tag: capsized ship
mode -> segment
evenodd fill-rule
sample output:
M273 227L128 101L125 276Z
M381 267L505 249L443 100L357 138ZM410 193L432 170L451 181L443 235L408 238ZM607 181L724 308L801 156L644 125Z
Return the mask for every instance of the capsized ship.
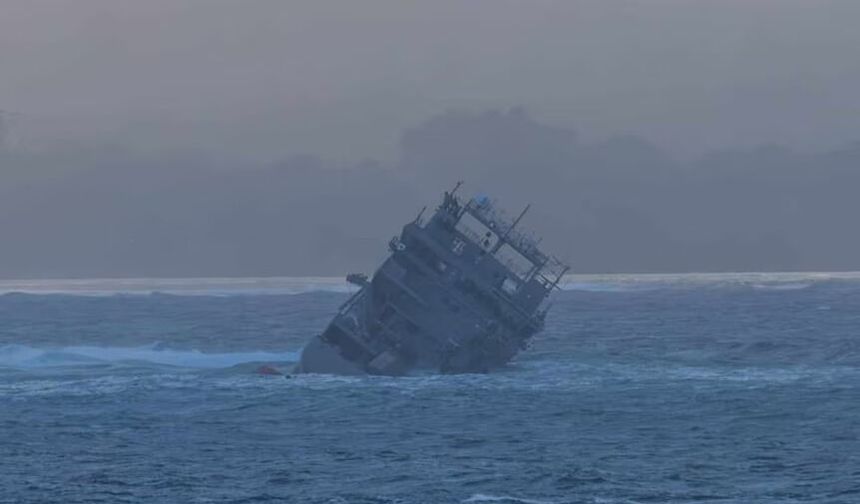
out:
M429 219L423 219L424 210L388 243L391 254L370 279L364 274L349 274L347 280L360 288L341 307L324 332L310 341L303 351L295 372L312 373L402 375L414 370L426 370L445 373L486 372L504 365L527 346L532 337L543 328L548 308L546 300L568 269L563 263L538 249L539 241L520 231L517 226L529 208L525 208L516 219L510 220L487 197L473 198L463 203L457 195L460 182L453 190L445 193L441 204Z

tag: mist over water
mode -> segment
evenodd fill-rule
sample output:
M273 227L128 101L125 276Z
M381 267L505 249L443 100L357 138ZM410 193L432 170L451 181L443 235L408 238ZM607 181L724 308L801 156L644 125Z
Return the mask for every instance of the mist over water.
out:
M522 109L452 112L436 115L401 133L399 156L392 162L355 161L340 164L315 155L289 155L266 162L237 158L220 158L204 151L170 153L90 146L33 151L0 149L0 230L5 240L0 254L0 278L46 278L333 275L372 270L386 254L385 244L426 205L431 212L457 180L467 181L461 195L487 194L512 216L530 202L533 206L521 225L543 239L543 247L572 264L580 273L734 271L839 271L860 269L860 235L852 232L860 209L855 189L860 185L860 149L854 144L808 153L775 146L721 151L690 161L679 161L640 137L623 136L597 142L581 140L574 129L540 122Z
M262 363L288 370L304 343L321 329L348 294L323 281L301 293L247 292L254 280L236 279L232 295L221 280L172 281L184 294L124 292L121 281L107 294L105 281L92 281L99 293L0 294L0 420L5 437L0 447L0 502L167 501L236 502L592 502L615 503L640 502L850 502L860 494L857 425L860 401L860 346L855 339L860 315L860 282L855 274L575 276L556 294L545 332L505 370L483 375L348 378L322 375L266 376L255 373ZM297 279L268 280L280 287Z

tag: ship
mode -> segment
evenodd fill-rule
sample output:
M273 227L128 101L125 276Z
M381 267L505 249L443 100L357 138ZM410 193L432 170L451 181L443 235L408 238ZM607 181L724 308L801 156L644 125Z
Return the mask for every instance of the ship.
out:
M444 373L484 373L506 366L543 329L550 305L548 298L570 268L565 263L539 249L540 240L518 228L530 205L511 220L488 196L478 196L464 200L458 196L459 182L453 189L444 192L442 201L430 218L424 218L426 207L388 243L390 254L370 279L365 274L349 274L346 280L358 288L340 307L327 327L304 347L294 373L400 376L417 372Z

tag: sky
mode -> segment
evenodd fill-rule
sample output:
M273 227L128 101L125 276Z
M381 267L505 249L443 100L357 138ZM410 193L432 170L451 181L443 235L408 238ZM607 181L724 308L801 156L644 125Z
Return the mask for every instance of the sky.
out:
M523 106L540 119L573 127L597 139L621 133L640 135L678 156L692 157L714 149L772 143L807 149L826 148L854 140L860 123L858 96L860 31L860 3L849 0L715 0L519 1L503 0L365 1L197 0L1 0L0 11L0 108L17 115L18 135L30 142L82 140L136 145L142 148L205 148L268 159L304 151L338 159L393 159L401 130L445 110Z
M384 253L384 243L417 207L434 204L437 193L460 179L511 200L512 208L535 202L534 226L582 272L860 269L860 243L851 231L851 216L860 212L850 189L858 184L860 127L860 2L828 0L590 0L285 1L281 0L0 0L0 238L0 277L157 276L324 274L371 269Z

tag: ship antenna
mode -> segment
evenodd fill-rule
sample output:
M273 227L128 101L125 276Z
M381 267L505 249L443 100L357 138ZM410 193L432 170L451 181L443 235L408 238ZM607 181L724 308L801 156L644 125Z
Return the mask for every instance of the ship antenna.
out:
M417 216L414 222L419 223L420 223L422 217L427 207L426 208L426 204L421 210Z
M527 204L526 206L512 224L505 234L505 238L511 232L525 215L528 211L530 208L531 204Z
M462 179L461 181L458 181L455 186L450 192L451 195L453 196L463 183Z
M501 248L502 244L506 242L507 237L525 215L530 208L531 204L527 204L525 208L521 212L518 217L514 220L510 227L506 230L505 234L502 236L494 250L494 252Z
M558 275L549 290L552 290L556 288L564 275L570 270L570 266L565 266L561 272Z

